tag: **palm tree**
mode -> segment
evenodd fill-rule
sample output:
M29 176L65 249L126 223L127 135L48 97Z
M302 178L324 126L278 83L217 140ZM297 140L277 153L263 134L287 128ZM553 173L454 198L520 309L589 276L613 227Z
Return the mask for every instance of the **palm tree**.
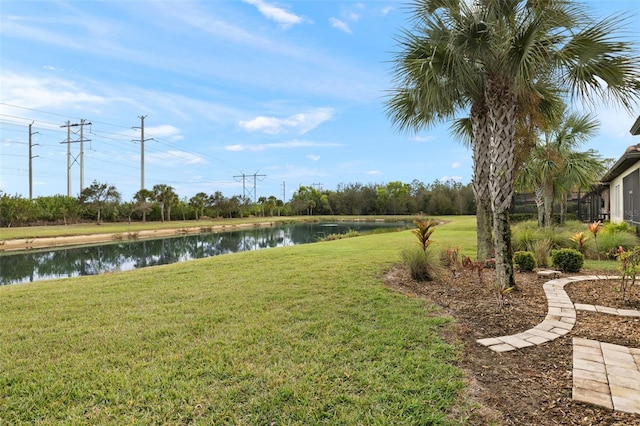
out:
M208 196L205 192L200 192L196 194L189 200L189 204L193 207L195 214L197 220L204 215L204 211Z
M491 209L488 182L489 139L486 106L484 99L484 78L477 64L467 52L473 48L465 43L474 39L455 38L466 28L473 28L476 20L470 9L466 8L464 3L460 4L461 9L451 8L438 9L438 2L415 3L415 32L405 31L400 40L402 51L395 60L397 66L395 80L397 88L391 91L387 104L387 114L399 130L416 132L456 116L470 109L471 113L466 124L471 137L470 144L473 148L474 167L472 181L476 202L478 260L489 258L493 246L490 227Z
M398 85L388 105L392 119L400 127L418 129L456 114L462 108L480 104L489 140L478 141L489 153L489 189L491 198L497 279L500 288L514 285L509 220L509 210L514 192L514 175L517 165L515 152L519 102L535 93L535 82L549 80L568 91L571 97L589 102L597 98L618 103L630 110L635 100L640 99L640 63L633 53L633 46L612 36L625 23L619 16L598 21L591 18L580 3L569 0L475 0L471 6L460 0L415 0L414 5L414 32L406 31L400 41L404 50L396 59Z
M159 204L161 212L161 219L164 223L165 219L165 215L164 212L167 211L167 217L170 221L170 212L171 206L178 198L174 191L173 187L169 186L165 184L158 184L153 186L153 190L154 198Z
M558 199L566 200L567 194L572 190L578 188L582 189L589 188L605 170L605 161L593 149L582 152L577 151L578 147L596 134L599 126L597 119L589 114L568 113L564 110L555 128L543 132L542 137L533 148L528 159L519 172L517 186L535 191L539 226L551 226L554 201ZM566 201L562 208L566 210Z
M169 186L168 186L165 194L164 197L166 205L167 221L171 221L171 212L172 206L176 204L179 200L178 196L175 192L173 187Z
M137 205L137 209L142 211L143 217L143 222L146 222L146 215L148 211L152 205L151 201L154 197L154 193L151 191L146 189L142 189L134 194L134 199Z

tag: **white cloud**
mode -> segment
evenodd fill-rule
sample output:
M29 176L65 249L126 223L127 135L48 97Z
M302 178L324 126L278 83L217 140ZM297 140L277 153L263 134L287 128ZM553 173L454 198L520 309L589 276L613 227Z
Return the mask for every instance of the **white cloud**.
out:
M424 143L432 141L436 139L434 136L415 136L409 139L412 140L412 141L420 143Z
M349 34L352 34L352 31L348 23L334 17L330 17L329 21L332 27L342 31Z
M380 10L380 14L381 16L385 16L392 12L394 9L394 7L392 6L386 6Z
M206 164L209 162L201 156L188 152L173 150L168 150L170 151L149 154L145 157L152 163L160 163L164 166L170 165L174 166L179 165L191 165Z
M172 141L182 140L183 136L180 130L174 126L170 125L159 125L161 126L145 127L145 140L147 137L152 138L166 138Z
M380 176L384 174L380 171L376 170L371 170L366 173L366 174L371 175Z
M2 83L3 87L3 100L7 103L29 108L36 108L70 106L76 107L80 104L85 103L93 105L98 104L103 104L107 102L106 98L88 93L76 83L71 81L53 77L37 78L6 71L3 74L3 79Z
M340 144L334 143L322 143L307 141L294 140L290 141L264 144L250 145L242 145L238 144L225 146L225 151L263 151L269 149L291 149L295 148L318 147L333 147L340 146Z
M453 181L460 182L462 181L462 177L460 176L444 176L440 178L441 183L442 182Z
M451 165L451 166L453 169L457 169L457 168L461 167L461 163L459 162L453 162Z
M305 158L309 159L313 161L318 161L321 157L317 155L307 155Z
M273 5L265 2L262 0L243 0L247 3L255 6L262 15L269 19L273 20L285 29L297 24L303 23L303 18L295 14Z
M299 134L303 134L314 129L324 122L332 118L334 112L332 108L317 108L317 109L283 118L260 116L248 121L241 121L238 123L241 128L248 132L258 131L269 134L279 134L284 133L290 130L294 130Z

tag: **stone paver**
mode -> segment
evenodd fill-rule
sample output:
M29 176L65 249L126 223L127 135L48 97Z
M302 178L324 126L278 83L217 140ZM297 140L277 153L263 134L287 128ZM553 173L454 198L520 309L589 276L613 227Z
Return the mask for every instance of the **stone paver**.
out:
M574 400L599 406L618 411L640 414L640 348L633 348L573 337L573 380L572 395ZM478 343L498 353L523 349L527 347L542 344L563 336L571 331L576 321L576 310L580 310L629 317L640 317L640 311L605 307L597 305L573 304L564 290L566 284L577 281L615 279L620 277L592 276L560 278L547 281L543 286L548 302L548 313L544 320L533 328L514 335L477 339ZM557 271L539 271L538 277L558 277Z
M640 372L633 356L631 348L580 338L573 338L573 385L572 392L574 400L605 407L618 411L633 413L640 413Z

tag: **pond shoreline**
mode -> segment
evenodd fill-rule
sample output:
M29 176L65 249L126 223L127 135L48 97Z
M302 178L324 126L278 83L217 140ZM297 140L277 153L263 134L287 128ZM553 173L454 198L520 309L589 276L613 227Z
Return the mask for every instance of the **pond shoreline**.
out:
M25 250L71 246L118 241L163 238L173 236L186 235L222 231L252 227L263 227L272 226L277 222L269 221L242 224L201 226L191 227L181 227L151 230L143 230L132 232L91 234L67 236L33 238L11 239L0 241L0 252L22 251Z

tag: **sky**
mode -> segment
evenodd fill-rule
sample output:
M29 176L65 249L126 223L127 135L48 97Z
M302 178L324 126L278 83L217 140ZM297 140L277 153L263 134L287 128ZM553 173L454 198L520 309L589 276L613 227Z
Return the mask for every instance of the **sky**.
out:
M144 116L144 188L164 183L173 187L180 198L188 199L199 192L246 196L251 199L272 196L288 201L300 185L334 191L344 184L384 184L395 181L410 183L416 179L424 183L453 180L468 184L472 175L472 152L451 136L448 122L414 134L397 132L387 116L384 102L393 85L392 60L399 49L397 37L411 20L405 1L387 0L342 1L326 0L153 0L65 1L1 0L0 5L0 191L12 195L29 196L29 162L31 156L32 196L67 195L70 175L72 197L94 181L116 186L126 202L141 188L141 128ZM619 158L627 147L640 142L628 132L639 113L603 106L591 111L573 103L572 110L596 113L602 124L599 134L582 147L596 149L604 158ZM585 0L598 17L623 12L629 19L626 36L640 43L640 27L632 25L640 16L640 0ZM29 124L33 149L29 155Z

